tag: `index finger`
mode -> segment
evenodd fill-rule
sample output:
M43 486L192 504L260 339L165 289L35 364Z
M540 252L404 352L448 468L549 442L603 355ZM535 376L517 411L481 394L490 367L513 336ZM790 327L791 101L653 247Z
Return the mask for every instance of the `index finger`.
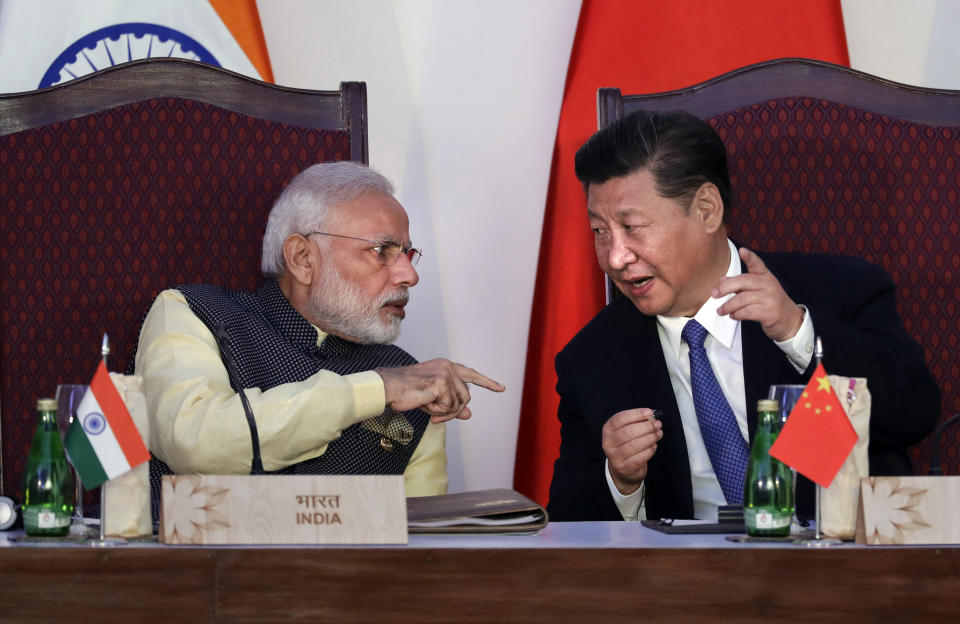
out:
M497 392L502 392L506 389L504 385L490 378L467 366L457 363L455 369L457 376L463 381L467 383L472 383L481 387Z
M746 266L748 273L761 273L766 271L765 263L762 260L755 252L745 247L741 247L739 251L740 258L741 258Z

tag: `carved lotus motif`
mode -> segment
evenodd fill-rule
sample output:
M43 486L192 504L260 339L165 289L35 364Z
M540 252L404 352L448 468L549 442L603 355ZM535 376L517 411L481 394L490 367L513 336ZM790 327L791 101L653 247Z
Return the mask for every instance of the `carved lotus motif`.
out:
M869 487L864 489L864 506L871 508L871 513L867 515L868 520L865 525L866 540L867 544L904 544L904 533L930 528L929 524L918 509L929 491L926 489L901 485L898 478L869 479Z
M203 532L218 527L229 527L230 523L224 509L220 506L230 489L199 485L199 480L188 477L172 477L173 497L172 531L170 530L168 543L193 544L204 543Z

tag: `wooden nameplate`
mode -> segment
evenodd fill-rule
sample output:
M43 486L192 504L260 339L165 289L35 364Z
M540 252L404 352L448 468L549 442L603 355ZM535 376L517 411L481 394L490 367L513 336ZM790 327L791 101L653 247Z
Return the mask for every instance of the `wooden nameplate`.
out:
M960 476L907 476L903 477L869 477L861 480L856 536L856 542L860 544L881 545L902 544L907 545L960 544Z
M163 477L159 534L158 541L169 544L406 544L408 540L404 483L402 475L353 476L249 475L169 475Z

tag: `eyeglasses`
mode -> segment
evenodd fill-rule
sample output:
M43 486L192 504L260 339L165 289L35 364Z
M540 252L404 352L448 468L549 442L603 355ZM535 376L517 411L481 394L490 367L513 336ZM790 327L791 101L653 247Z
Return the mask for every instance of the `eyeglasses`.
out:
M410 247L405 247L397 242L389 240L380 241L351 236L335 234L317 231L306 233L304 236L319 235L336 237L362 241L373 244L372 250L376 251L380 260L384 265L388 266L393 264L397 261L401 254L405 255L412 265L416 266L422 256L422 250Z

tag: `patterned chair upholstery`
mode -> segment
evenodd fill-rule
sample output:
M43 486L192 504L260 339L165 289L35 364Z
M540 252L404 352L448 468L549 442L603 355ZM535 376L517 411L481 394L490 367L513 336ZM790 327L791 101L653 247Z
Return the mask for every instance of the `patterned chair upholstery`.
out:
M749 66L685 89L650 95L622 95L618 89L599 89L598 110L600 127L635 110L686 110L709 121L727 145L734 196L730 226L732 238L748 246L769 251L798 251L850 255L866 258L885 267L897 284L899 311L909 332L924 348L929 366L943 393L942 420L960 411L960 188L960 91L931 90L898 84L833 64L801 59L783 59ZM944 436L941 454L945 474L960 474L960 430L959 426ZM930 437L912 450L916 473L928 474L934 441Z
M159 291L180 283L211 282L234 288L253 288L259 280L260 245L267 213L278 193L296 173L315 162L343 160L367 161L366 96L364 83L342 83L339 91L322 92L279 87L190 61L162 59L127 63L45 90L0 96L0 365L0 436L2 440L2 493L21 500L23 472L34 429L36 398L52 395L59 383L87 383L98 365L101 336L106 331L111 340L110 370L128 371L143 316Z

